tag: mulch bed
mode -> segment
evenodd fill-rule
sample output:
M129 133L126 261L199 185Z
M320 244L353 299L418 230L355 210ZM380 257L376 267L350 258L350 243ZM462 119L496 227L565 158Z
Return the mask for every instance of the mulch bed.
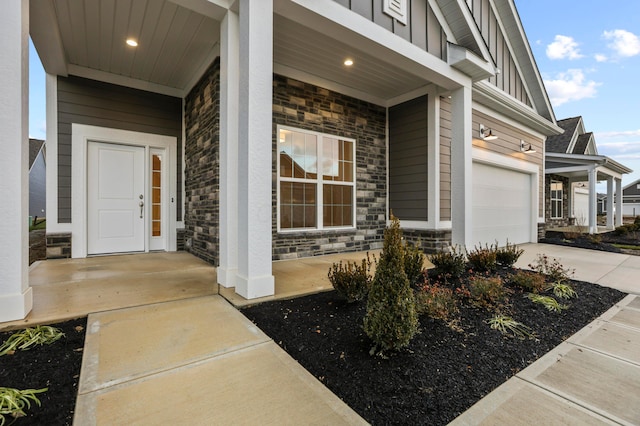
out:
M539 243L545 243L587 249L603 251L614 253L622 253L634 255L640 255L640 251L636 250L625 250L615 246L612 244L633 245L640 245L640 240L635 234L631 235L617 235L613 232L603 233L594 238L589 236L583 235L571 239L565 238L559 233L554 232L552 233L547 233L547 238L541 239Z
M12 424L16 426L31 425L72 425L84 345L86 318L82 318L52 325L64 331L65 336L50 345L37 346L27 351L17 351L12 355L0 356L0 387L16 388L21 390L49 388L47 392L36 395L41 402L41 406L32 403L31 408L26 410L27 416L14 420L6 414L6 425ZM14 331L0 333L0 343L6 341Z
M460 306L458 326L463 330L458 332L442 321L421 316L421 331L406 348L385 358L368 354L373 345L362 328L367 302L348 304L333 291L290 300L266 303L246 308L241 311L295 359L366 420L373 424L415 424L438 425L448 423L498 386L598 317L625 296L619 291L584 282L572 281L580 297L571 301L571 307L561 313L553 313L533 303L517 290L510 297L512 317L534 329L538 336L537 340L522 340L504 336L487 325L486 320L493 315L490 311L467 304Z

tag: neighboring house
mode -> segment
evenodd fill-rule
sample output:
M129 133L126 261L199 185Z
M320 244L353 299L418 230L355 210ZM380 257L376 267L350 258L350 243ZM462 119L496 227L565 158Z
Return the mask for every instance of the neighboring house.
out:
M479 243L534 243L544 226L543 156L545 136L560 133L513 0L350 0L175 0L139 1L94 0L76 1L33 1L29 19L20 19L24 9L11 5L15 23L6 31L8 40L17 40L29 21L31 36L47 73L48 232L71 246L71 256L178 249L182 240L189 251L217 266L218 282L248 299L273 294L272 260L380 248L390 211L400 218L407 240L418 241L430 251L456 244L471 247ZM20 70L21 58L13 56L8 69ZM128 37L138 42L137 48L125 44ZM14 51L0 48L2 56Z
M632 216L630 217L640 216L640 179L639 179L625 186L622 190L623 216Z
M603 209L607 216L606 226L609 230L622 223L621 209L614 209L613 196L616 187L620 193L622 176L633 171L608 157L599 155L593 133L586 132L582 117L574 117L557 121L557 125L565 131L561 134L548 137L545 144L546 204L546 218L547 228L572 225L587 226L590 233L597 232L597 215L600 211L596 183L603 180L607 180L607 192L610 202ZM618 199L614 205L620 205L622 200Z
M602 193L597 193L597 212L598 216L606 214L606 194Z
M45 141L37 139L29 139L29 215L33 218L37 217L42 218L46 217L46 158Z

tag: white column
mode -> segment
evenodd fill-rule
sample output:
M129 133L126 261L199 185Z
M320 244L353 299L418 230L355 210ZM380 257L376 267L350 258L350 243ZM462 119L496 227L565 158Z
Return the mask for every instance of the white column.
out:
M235 287L238 266L238 145L239 59L239 19L236 13L229 10L223 20L221 26L220 69L220 192L219 229L219 257L220 264L217 270L217 281L224 287Z
M613 229L614 227L614 178L611 176L607 176L607 188L606 211L606 223L607 229Z
M452 92L452 128L451 151L451 207L452 229L452 244L469 247L473 247L472 224L472 103L472 92L470 87L462 87Z
M597 175L597 170L594 168L588 171L589 201L588 216L589 232L590 234L597 233L597 195L596 191Z
M440 221L440 123L440 96L436 93L429 93L427 107L427 122L428 136L427 140L428 158L428 165L427 169L428 177L428 210L427 219L433 229L437 229Z
M0 81L3 87L0 103L0 194L0 287L0 322L26 318L32 307L32 294L28 279L28 141L28 72L29 0L16 0L3 3L0 15Z
M623 193L622 184L622 180L616 178L615 181L615 221L614 225L617 227L622 225L623 211L623 200L622 195L623 197L622 191Z
M239 5L240 52L239 131L238 149L239 167L238 190L238 271L236 285L236 292L245 298L250 299L274 294L274 279L272 272L272 129L273 32L273 0L240 0Z

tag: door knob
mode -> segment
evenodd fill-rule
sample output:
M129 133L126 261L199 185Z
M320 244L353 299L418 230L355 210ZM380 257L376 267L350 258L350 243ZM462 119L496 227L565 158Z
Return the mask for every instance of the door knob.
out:
M140 217L142 220L143 216L143 212L144 202L142 201L139 202L140 210Z

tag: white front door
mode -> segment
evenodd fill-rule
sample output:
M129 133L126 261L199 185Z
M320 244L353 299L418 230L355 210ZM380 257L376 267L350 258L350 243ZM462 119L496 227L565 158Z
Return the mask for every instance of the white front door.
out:
M87 254L98 254L145 251L145 215L146 211L145 180L145 148L89 141L88 145L87 192Z

